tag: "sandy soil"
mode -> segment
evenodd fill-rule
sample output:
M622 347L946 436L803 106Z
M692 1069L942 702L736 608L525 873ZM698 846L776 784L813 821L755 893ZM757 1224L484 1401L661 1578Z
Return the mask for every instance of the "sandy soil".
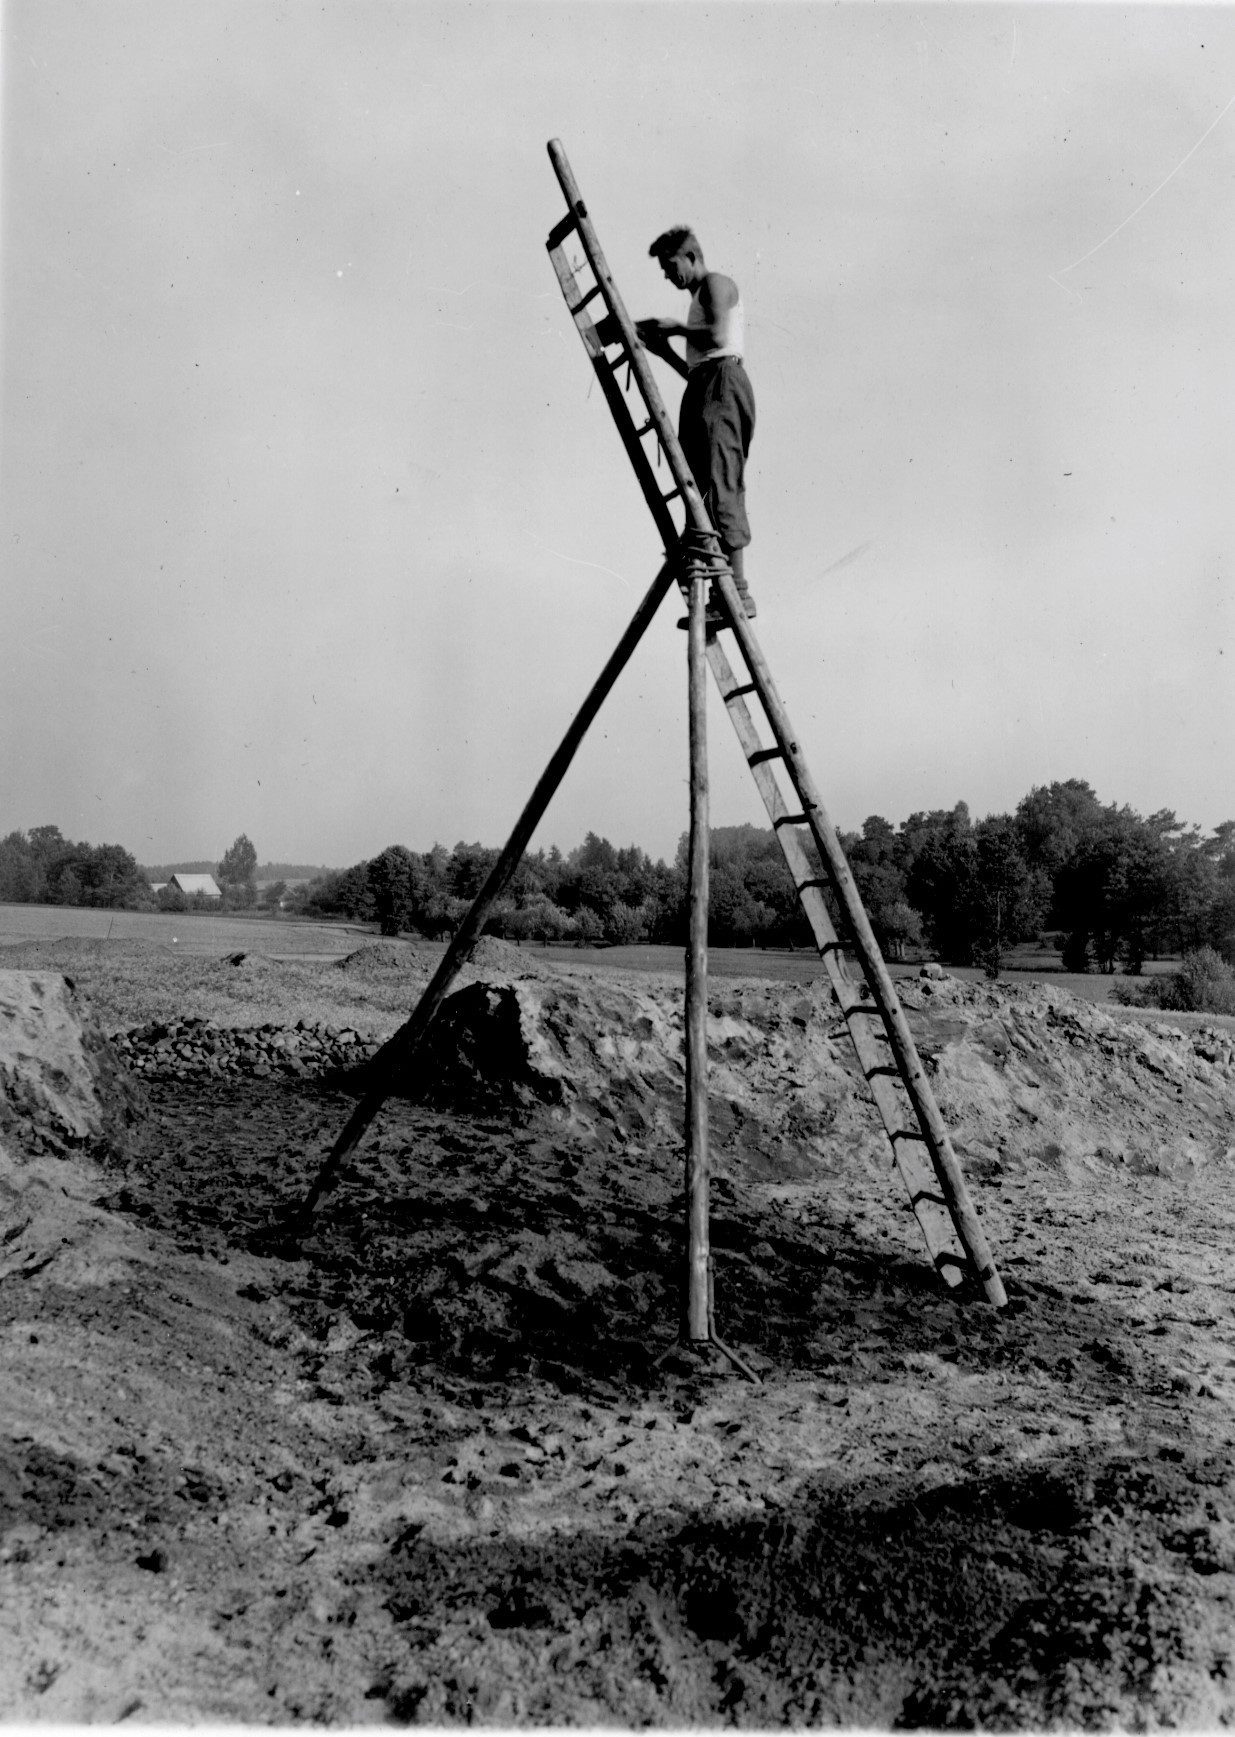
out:
M489 943L437 1055L432 1093L391 1100L308 1237L254 1240L303 1190L353 1102L356 1079L222 1081L194 1072L114 1085L105 1133L79 1142L23 1123L0 1234L0 1682L9 1719L668 1724L837 1723L1007 1727L1215 1724L1235 1716L1235 1317L1230 1259L1235 1092L1229 1022L1132 1019L1051 990L921 982L904 993L1012 1298L1005 1312L939 1286L855 1079L824 987L727 979L713 995L716 1304L720 1329L763 1377L756 1387L717 1354L674 1349L680 1264L680 1019L677 988L650 977L533 962ZM256 1023L308 1009L384 1036L430 969L416 948L371 948L340 964L141 958L131 944L6 950L0 965L66 969L110 1030L174 1009Z

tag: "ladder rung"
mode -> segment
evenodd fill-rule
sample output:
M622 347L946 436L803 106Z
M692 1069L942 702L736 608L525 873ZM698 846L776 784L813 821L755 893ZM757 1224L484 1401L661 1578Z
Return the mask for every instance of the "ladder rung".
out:
M783 757L783 751L778 747L760 749L748 756L748 764L752 767L770 760Z
M576 303L569 310L573 316L581 311L592 299L601 293L601 285L597 283Z
M868 1081L877 1076L899 1078L899 1068L894 1064L879 1064L865 1071L865 1076Z
M830 884L826 877L814 877L796 884L798 893L814 888L821 890L829 890Z
M773 828L778 829L783 826L792 825L804 825L809 823L809 817L805 813L781 815L773 820Z
M723 694L723 702L727 705L733 700L751 693L758 691L758 683L751 682L746 684L733 687Z
M636 431L636 436L640 438L655 427L655 423L653 418L649 417L649 419L640 427Z
M676 488L660 497L666 502L668 502L682 495L682 488Z
M926 1144L926 1137L920 1130L898 1129L889 1131L889 1139L894 1143L898 1140L903 1139Z
M546 245L551 250L559 246L577 226L577 220L574 212L568 212L566 216L557 223L550 232Z

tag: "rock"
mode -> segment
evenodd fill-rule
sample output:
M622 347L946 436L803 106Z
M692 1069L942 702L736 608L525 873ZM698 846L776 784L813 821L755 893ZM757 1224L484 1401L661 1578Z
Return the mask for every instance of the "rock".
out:
M66 977L51 971L0 971L0 1134L19 1149L28 1150L32 1142L61 1154L104 1138L120 1144L140 1110L141 1099L119 1058Z
M94 1204L106 1191L105 1179L91 1156L105 1146L123 1149L144 1106L145 1098L67 978L55 972L0 971L0 1283L17 1276L24 1284L105 1285L127 1278L134 1263L146 1259L146 1242L138 1229Z
M322 1077L368 1057L378 1045L350 1028L312 1026L302 1019L292 1029L268 1025L253 1029L220 1027L215 1021L192 1020L171 1028L152 1022L120 1034L115 1042L125 1065L149 1077L186 1077L186 1073L201 1070L222 1077L231 1074L247 1074L266 1079L276 1074L294 1078ZM171 1033L185 1031L192 1041L176 1042Z

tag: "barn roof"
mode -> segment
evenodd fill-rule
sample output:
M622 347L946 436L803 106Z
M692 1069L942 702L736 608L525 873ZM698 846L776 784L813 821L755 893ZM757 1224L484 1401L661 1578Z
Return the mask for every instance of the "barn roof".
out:
M176 873L171 876L171 884L175 885L183 894L190 895L199 893L214 897L222 897L221 890L210 873Z

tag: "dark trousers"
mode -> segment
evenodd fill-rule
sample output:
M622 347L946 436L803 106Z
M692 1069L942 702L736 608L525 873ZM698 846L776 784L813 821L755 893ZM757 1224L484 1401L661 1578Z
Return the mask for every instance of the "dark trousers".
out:
M739 551L751 542L744 490L745 462L754 431L755 407L753 390L740 357L724 357L698 364L688 375L679 413L679 439L685 457L715 527L729 550Z

